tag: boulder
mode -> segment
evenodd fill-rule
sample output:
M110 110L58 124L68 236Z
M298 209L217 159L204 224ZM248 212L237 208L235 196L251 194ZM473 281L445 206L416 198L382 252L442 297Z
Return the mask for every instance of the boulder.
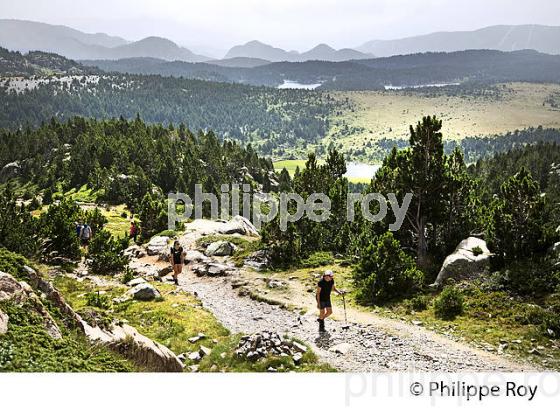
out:
M129 247L124 251L124 255L129 257L130 258L134 258L138 259L142 258L146 256L146 251L141 247L137 245L133 245Z
M166 236L153 236L150 240L146 246L146 250L147 254L151 256L160 255L166 255L168 252L168 242L170 238Z
M229 221L224 223L219 230L221 234L233 234L237 233L241 235L249 236L258 237L260 236L255 226L246 218L240 215L236 215Z
M137 300L146 301L150 301L156 299L158 299L162 297L158 290L148 283L140 283L135 286L126 293L128 295Z
M9 318L7 314L6 314L0 310L0 335L6 334L8 329L8 324Z
M167 266L158 270L158 275L159 277L163 277L173 272L173 268L171 266Z
M185 260L187 263L194 262L194 263L203 262L208 263L212 261L205 255L201 252L197 250L190 250L186 252Z
M212 243L207 247L205 251L205 255L210 257L213 256L231 256L234 252L236 247L231 242L225 241L217 241Z
M447 280L451 278L455 280L471 279L488 272L490 261L492 255L487 246L485 241L479 238L473 237L469 237L459 243L454 252L446 257L434 283L435 286L441 286ZM479 254L476 254L478 249Z
M265 250L259 250L254 252L246 258L244 260L244 265L253 269L257 271L263 271L267 269L270 265L270 258L269 253Z

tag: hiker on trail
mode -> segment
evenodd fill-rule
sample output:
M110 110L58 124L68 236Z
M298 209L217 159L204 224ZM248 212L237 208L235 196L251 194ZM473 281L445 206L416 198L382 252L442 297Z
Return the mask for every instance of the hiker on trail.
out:
M334 282L334 274L332 270L328 270L324 272L322 279L318 283L316 293L317 307L319 310L319 318L317 319L319 323L319 332L325 332L325 319L332 314L332 305L330 297L333 290L339 295L342 295L344 292L337 289Z
M131 221L129 233L129 235L133 240L135 244L137 241L138 231L138 227L135 221Z
M74 222L75 227L76 231L76 235L79 239L81 235L82 226L83 227L81 222Z
M87 251L87 249L92 236L92 230L90 226L86 223L81 227L80 234L80 239L82 247L86 248Z
M182 271L185 259L185 253L182 246L181 247L179 241L176 240L171 248L170 253L170 262L173 268L173 279L175 284L178 285L178 276Z

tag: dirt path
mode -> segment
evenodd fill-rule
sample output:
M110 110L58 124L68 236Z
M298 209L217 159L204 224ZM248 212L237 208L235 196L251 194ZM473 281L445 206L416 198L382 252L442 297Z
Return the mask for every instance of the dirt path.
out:
M233 275L225 277L198 277L186 268L180 278L180 287L189 292L196 294L206 308L214 314L230 331L248 334L261 331L272 331L296 337L309 343L320 358L342 371L362 372L397 371L439 371L446 372L469 371L518 371L537 370L527 365L516 363L505 358L455 341L424 328L400 321L381 317L373 313L361 312L350 308L348 316L350 327L345 329L341 320L327 320L327 332L319 334L314 307L309 294L305 294L303 285L295 283L295 287L301 286L300 297L290 298L290 304L300 309L289 309L240 295L235 283L255 276L254 272L237 269ZM179 239L186 249L194 249L196 240L206 232L207 224L200 222ZM156 257L142 258L141 263L153 264L157 267L165 266L165 262L158 262ZM333 318L341 319L340 314ZM300 314L301 310L309 313Z
M190 292L196 292L205 307L211 311L231 332L251 333L261 331L273 331L297 337L311 344L316 352L321 358L340 370L361 372L374 371L442 371L446 372L467 371L513 371L532 370L526 366L510 362L501 357L455 342L428 330L374 316L365 323L358 320L352 322L348 330L343 329L342 322L334 320L328 321L327 333L319 334L315 313L300 314L296 312L238 295L237 290L231 287L231 278L219 278L197 277L189 271L184 274L180 282L181 287ZM343 354L331 351L337 346L342 350L349 349Z

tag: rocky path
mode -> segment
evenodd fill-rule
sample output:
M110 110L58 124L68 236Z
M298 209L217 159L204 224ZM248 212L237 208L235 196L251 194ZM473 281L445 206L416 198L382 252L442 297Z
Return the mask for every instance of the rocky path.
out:
M525 366L513 363L495 355L475 349L447 339L427 330L416 328L403 337L399 332L392 333L375 325L359 323L352 323L348 329L343 329L343 323L332 320L328 321L327 332L319 335L315 314L309 313L304 315L262 302L239 296L236 290L232 288L230 277L213 278L199 277L186 270L180 281L180 286L187 291L196 293L205 306L232 332L252 333L262 331L272 331L297 337L311 344L314 350L322 359L340 370L349 372L388 371L439 371L446 372L469 371L513 371L532 370Z
M188 292L195 293L206 308L210 311L232 332L248 334L265 331L294 336L309 343L320 358L340 370L351 372L408 371L452 372L465 371L524 371L537 370L527 365L513 362L504 357L457 342L422 327L378 316L373 313L353 312L349 314L350 326L345 328L340 320L327 319L327 332L320 334L314 309L303 315L296 310L290 310L245 296L241 296L233 284L243 278L244 271L233 268L226 276L197 276L187 267L181 276L179 286ZM194 249L197 238L215 232L216 222L197 220L189 225L186 233L179 238L185 249ZM155 266L146 266L157 270L166 265L155 257L139 259L145 267L147 262ZM295 300L294 305L304 308L299 303Z

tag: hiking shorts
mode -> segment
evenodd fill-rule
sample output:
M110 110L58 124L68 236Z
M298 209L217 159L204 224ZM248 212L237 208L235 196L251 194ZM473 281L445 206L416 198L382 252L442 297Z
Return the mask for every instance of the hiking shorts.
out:
M320 309L331 308L332 306L330 299L325 301L321 300L319 302Z

